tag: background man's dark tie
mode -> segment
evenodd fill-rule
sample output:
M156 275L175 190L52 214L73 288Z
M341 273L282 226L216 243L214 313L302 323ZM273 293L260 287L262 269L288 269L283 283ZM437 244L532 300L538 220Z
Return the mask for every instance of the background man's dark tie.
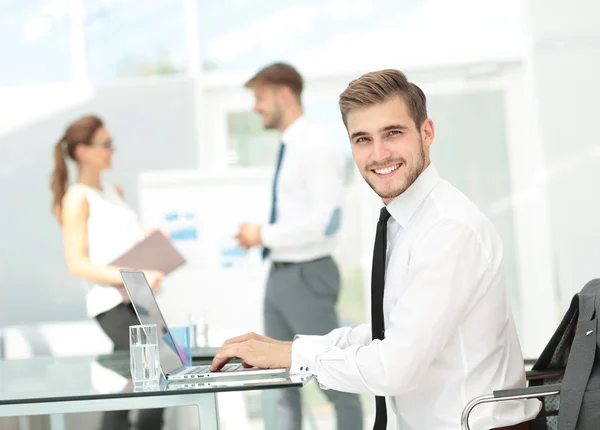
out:
M272 192L272 198L271 213L269 223L272 224L276 222L277 216L277 198L276 200L278 178L283 158L285 147L284 143L281 141L279 152L278 159L275 172L273 179ZM262 254L263 260L268 256L270 252L270 248L263 248Z
M373 256L372 271L371 299L372 333L372 339L383 339L385 330L384 324L383 307L385 276L387 234L387 223L390 217L388 210L385 207L381 209L380 216L377 226ZM387 425L387 413L385 397L380 396L376 396L376 416L373 430L385 430Z

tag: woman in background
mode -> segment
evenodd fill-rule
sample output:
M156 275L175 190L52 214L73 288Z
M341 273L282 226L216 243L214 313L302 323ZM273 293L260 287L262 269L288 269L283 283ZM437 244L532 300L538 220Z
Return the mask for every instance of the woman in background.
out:
M119 272L120 267L110 266L111 262L144 238L144 232L136 214L123 200L123 192L121 188L103 181L102 174L110 168L114 149L110 134L100 118L90 115L80 118L68 126L63 136L57 143L54 150L55 166L52 176L51 188L53 193L53 212L63 229L63 239L66 261L71 274L85 281L87 314L95 319L113 342L115 350L127 350L129 346L129 325L139 325L138 319L123 287ZM146 409L140 411L137 428L141 430L159 430L162 426L162 409ZM128 411L105 412L102 430L129 430ZM143 271L152 289L159 287L163 273L155 271ZM66 161L67 156L77 164L77 177L75 182L69 185Z

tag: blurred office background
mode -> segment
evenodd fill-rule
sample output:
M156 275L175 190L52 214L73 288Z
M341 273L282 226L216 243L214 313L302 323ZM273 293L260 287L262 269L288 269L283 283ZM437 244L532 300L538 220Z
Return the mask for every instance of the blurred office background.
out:
M336 254L344 281L339 309L344 324L357 324L368 318L369 271L378 202L352 166L349 144L335 103L348 82L365 72L383 68L400 68L428 94L430 114L438 132L432 156L443 176L464 191L492 219L503 238L509 291L525 356L534 359L546 343L575 292L599 274L600 208L594 186L600 182L600 150L595 133L600 67L600 3L592 0L291 0L286 2L266 0L27 0L19 2L0 0L0 194L2 198L0 265L0 328L86 320L81 282L70 277L64 261L60 229L50 213L49 175L52 168L52 148L68 123L81 114L95 112L104 118L117 148L111 181L123 185L128 200L144 220L155 220L143 195L152 196L151 188L205 175L223 178L231 171L270 179L279 138L276 133L262 130L260 119L251 110L253 99L241 86L256 70L273 61L287 61L299 68L306 81L304 103L308 117L326 128L348 156L348 183L341 244ZM308 397L313 415L332 428L332 411L314 389ZM202 213L220 210L214 200L199 203ZM214 319L230 310L219 302ZM210 288L197 278L196 289ZM235 292L237 285L219 285Z

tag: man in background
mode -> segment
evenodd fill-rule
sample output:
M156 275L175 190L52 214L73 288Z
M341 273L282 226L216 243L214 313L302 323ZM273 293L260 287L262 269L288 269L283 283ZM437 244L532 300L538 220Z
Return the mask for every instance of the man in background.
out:
M244 85L255 93L254 111L261 115L265 128L280 130L281 139L273 181L271 213L269 223L264 225L246 224L241 226L237 237L240 245L246 249L256 246L263 246L263 257L272 260L267 282L264 307L265 329L267 336L283 341L291 341L296 333L323 335L338 327L336 307L340 289L340 275L336 264L331 255L336 245L340 224L345 172L345 157L341 149L318 127L310 122L304 115L301 99L303 88L303 78L291 65L276 63L262 69ZM361 404L358 395L324 389L324 393L335 406L338 430L363 429ZM280 390L278 397L278 428L284 430L300 430L302 421L300 389Z

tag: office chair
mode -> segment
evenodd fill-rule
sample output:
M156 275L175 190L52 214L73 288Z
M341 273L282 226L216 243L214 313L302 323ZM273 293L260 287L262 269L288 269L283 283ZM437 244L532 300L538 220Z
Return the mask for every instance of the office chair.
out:
M590 399L597 399L600 385L600 361L597 353L600 342L600 279L593 279L586 284L581 291L574 296L568 309L555 332L535 363L532 370L527 373L528 388L501 390L474 399L466 405L461 416L461 425L463 430L470 430L468 423L469 414L478 404L520 399L537 398L543 402L543 409L532 423L532 430L554 430L558 428L559 408L562 400L561 426L571 429L578 428L600 428L600 412L595 401L587 401L586 396Z

